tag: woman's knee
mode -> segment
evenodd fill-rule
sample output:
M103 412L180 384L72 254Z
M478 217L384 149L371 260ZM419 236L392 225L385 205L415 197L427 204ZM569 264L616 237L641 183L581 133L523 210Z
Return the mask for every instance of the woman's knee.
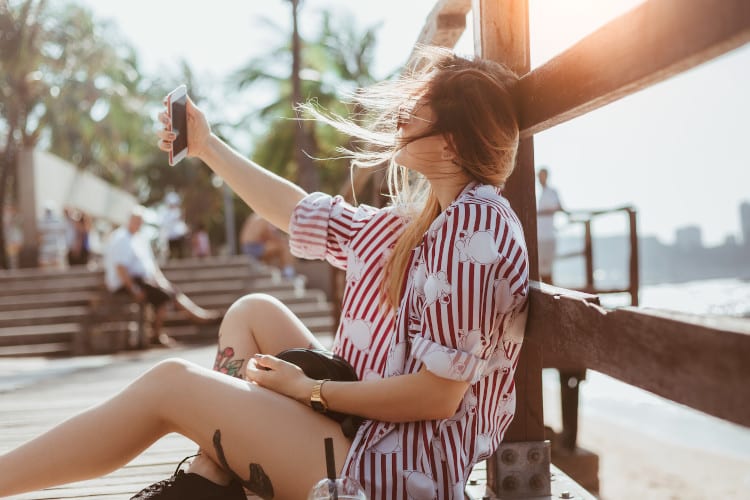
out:
M166 389L173 388L185 380L185 375L189 370L191 363L183 359L177 358L168 358L156 364L142 375L135 383L140 387L156 392Z
M250 293L236 300L227 311L226 315L242 315L247 316L250 320L253 318L273 310L278 310L281 306L281 302L271 295L263 293Z

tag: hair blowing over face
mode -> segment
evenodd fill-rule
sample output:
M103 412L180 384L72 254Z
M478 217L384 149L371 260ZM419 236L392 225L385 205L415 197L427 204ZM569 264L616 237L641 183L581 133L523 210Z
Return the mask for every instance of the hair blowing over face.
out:
M395 206L410 220L385 264L386 278L383 283L383 297L394 308L398 307L411 250L417 245L432 222L441 213L438 201L423 177L396 164L393 159L398 150L415 140L434 135L444 135L457 163L469 178L485 184L502 187L514 168L519 136L517 117L510 89L519 77L506 67L492 61L459 57L448 50L434 47L421 47L410 70L397 80L384 82L356 93L352 98L365 113L358 117L365 125L322 114L309 105L303 106L317 117L353 137L363 148L353 150L341 149L343 153L352 159L352 166L367 168L388 165L387 177L390 196ZM400 110L405 101L413 102L421 98L433 108L436 119L424 133L400 141L396 137Z

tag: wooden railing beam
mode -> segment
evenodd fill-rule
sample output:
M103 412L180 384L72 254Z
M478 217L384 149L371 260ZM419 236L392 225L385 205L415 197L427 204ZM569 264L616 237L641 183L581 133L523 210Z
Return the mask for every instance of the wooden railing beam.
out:
M649 0L598 29L570 48L523 77L517 89L520 102L522 137L528 137L629 95L716 57L750 41L750 3L746 0Z
M708 316L633 308L606 310L588 301L578 293L537 285L532 286L527 334L541 341L545 363L589 368L611 376L621 381L720 418L750 427L750 401L747 397L750 372L750 321L738 318Z
M417 40L415 44L422 45L433 45L446 47L450 48L454 47L460 37L463 33L466 26L465 22L467 14L471 8L471 0L438 0L428 16Z

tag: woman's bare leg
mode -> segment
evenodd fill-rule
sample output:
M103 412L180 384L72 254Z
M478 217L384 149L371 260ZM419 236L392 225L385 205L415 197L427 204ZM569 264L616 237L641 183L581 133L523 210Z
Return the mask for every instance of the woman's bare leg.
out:
M247 363L257 353L274 355L286 349L299 347L322 348L321 344L297 317L279 300L267 294L249 294L236 301L227 311L219 329L218 349L213 370L243 379ZM217 464L211 459L211 455L201 453L189 466L188 471L201 475L219 484L226 484L230 479Z
M0 457L0 497L101 475L121 467L161 436L169 432L179 432L196 442L214 462L227 464L235 477L262 496L268 496L271 486L277 498L300 498L325 474L324 437L333 437L337 465L340 471L350 445L335 422L316 413L304 405L251 383L234 378L179 360L167 360L157 365L113 398L72 418L43 435Z

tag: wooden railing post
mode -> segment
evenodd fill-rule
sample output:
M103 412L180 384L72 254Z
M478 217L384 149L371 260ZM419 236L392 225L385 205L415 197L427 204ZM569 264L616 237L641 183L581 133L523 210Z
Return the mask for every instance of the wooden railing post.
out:
M629 284L631 299L631 306L639 306L639 254L636 212L633 208L628 208L627 211L629 219L630 258L629 261Z
M545 442L542 397L542 346L534 337L526 335L515 375L517 406L516 414L500 448L488 462L488 481L494 492L503 498L519 498L550 494L549 470L550 458L549 445ZM474 0L472 6L474 23L475 53L481 57L503 63L518 74L523 75L530 71L528 0ZM529 253L529 275L532 280L538 280L535 182L533 138L521 140L515 169L505 188L504 193L517 213L523 226Z
M593 247L592 228L591 230L592 222L590 218L584 221L584 255L585 265L586 285L585 290L589 293L595 293L596 285L595 287L594 272Z

